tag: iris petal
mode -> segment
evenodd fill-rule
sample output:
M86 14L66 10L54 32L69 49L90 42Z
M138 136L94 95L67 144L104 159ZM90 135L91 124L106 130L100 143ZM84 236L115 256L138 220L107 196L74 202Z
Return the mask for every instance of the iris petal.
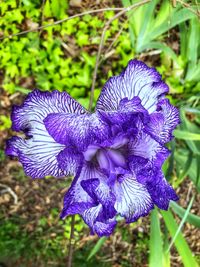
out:
M115 192L116 198L115 208L120 215L126 218L126 220L128 223L136 221L139 217L144 216L146 216L153 207L153 203L150 195L145 186L139 183L133 175L127 174L128 175L124 175L122 182L118 183L116 183L114 188Z
M145 131L151 135L154 139L163 144L170 141L172 138L172 132L179 123L180 123L179 112L177 108L170 104L168 99L162 99L158 104L158 111L154 112L150 117L150 121L145 127Z
M156 141L149 135L147 133L141 132L135 139L131 139L129 143L128 144L129 157L134 156L142 157L142 158L150 160L152 163L156 164L156 161L159 161L157 162L157 166L159 165L161 167L163 162L164 162L169 155L170 153L168 149L167 148Z
M150 113L154 112L156 110L158 101L162 96L168 92L168 86L163 82L162 82L160 74L153 68L149 68L147 65L140 61L136 60L131 60L125 70L118 76L113 77L108 80L103 89L97 102L96 110L113 111L118 110L121 99L128 98L129 101L135 96L139 97L144 108Z
M179 199L174 190L168 183L160 170L158 170L154 175L152 181L147 183L146 187L154 203L161 209L167 210L169 206L169 204L171 200L176 201Z
M115 197L111 190L106 183L106 177L93 167L88 165L84 165L81 171L75 178L70 188L66 194L64 198L64 207L60 217L64 218L66 216L73 214L80 214L83 218L86 223L91 227L92 233L96 233L100 235L107 235L112 232L114 225L116 211L114 207ZM98 229L97 225L102 227Z
M18 137L13 137L9 140L7 142L6 154L12 156L18 157L23 166L25 173L33 178L42 178L48 175L51 175L57 177L63 177L67 175L69 170L64 171L58 167L57 155L64 149L64 146L57 143L48 135L45 136L45 141L40 139L36 134L34 137L29 139L26 139Z
M79 114L87 113L84 108L66 93L62 93L55 91L51 93L47 92L41 92L36 90L28 95L22 106L15 106L11 115L13 124L12 127L15 131L23 131L28 138L15 137L8 141L7 145L6 154L13 156L18 156L24 167L26 174L36 178L36 177L41 178L47 175L52 175L58 177L67 175L72 171L69 169L63 170L59 168L57 158L58 154L65 148L65 146L56 142L49 134L46 130L43 120L48 114L53 112L68 113L73 112Z
M86 114L82 115L70 114L50 114L44 119L45 126L48 132L53 138L57 143L68 145L66 144L70 143L74 144L80 151L84 151L88 148L89 144L99 143L103 140L108 137L109 129L100 119L96 114Z

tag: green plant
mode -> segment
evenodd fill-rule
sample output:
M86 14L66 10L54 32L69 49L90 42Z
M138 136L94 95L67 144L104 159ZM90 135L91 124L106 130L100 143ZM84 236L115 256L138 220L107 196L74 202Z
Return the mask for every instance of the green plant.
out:
M173 8L171 4L168 0L163 0L161 5L159 0L152 0L149 4L139 7L133 14L129 13L129 19L130 25L129 29L133 47L136 53L140 53L145 50L150 49L160 49L171 53L172 57L176 58L172 50L161 42L165 34L167 34L170 29L191 18L195 17L194 13L188 11L180 5L175 8ZM122 0L122 2L126 7L138 1L132 0ZM159 4L159 10L155 7Z

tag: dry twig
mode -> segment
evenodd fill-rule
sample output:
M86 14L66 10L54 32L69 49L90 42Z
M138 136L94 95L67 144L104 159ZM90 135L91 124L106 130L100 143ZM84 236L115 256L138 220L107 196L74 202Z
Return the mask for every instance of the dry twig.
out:
M199 14L198 3L197 6L197 11L195 11L192 7L191 9L191 5L181 0L175 0L178 2L183 6L189 10L193 13L200 18L200 12Z
M31 29L19 32L18 33L0 37L0 41L1 40L8 38L13 38L13 37L22 35L28 33L41 30L46 28L54 26L62 23L66 21L70 20L74 18L79 17L90 14L103 12L108 11L117 11L124 10L124 8L103 8L101 9L91 10L87 11L77 14L71 16L67 18L53 22L53 23L37 27L33 29Z
M113 54L113 50L111 50L111 49L121 34L124 28L124 23L121 28L119 30L112 42L108 48L105 52L105 54L101 60L100 59L99 65L106 59Z
M4 184L1 184L0 182L0 187L4 188L6 189L1 190L0 193L2 194L7 193L7 192L11 194L11 195L14 199L14 204L16 205L18 202L18 197L14 191L8 186Z
M92 83L91 92L90 96L89 109L93 108L92 107L93 100L94 96L94 90L97 76L97 72L98 70L101 53L104 43L105 36L106 32L108 29L110 25L113 21L121 16L127 12L132 10L136 8L149 2L151 1L149 0L144 0L127 7L124 8L109 20L106 23L104 28L103 29L99 46L96 61L95 66Z
M74 246L74 233L75 219L75 215L72 215L71 218L71 230L69 242L69 247L68 256L68 260L67 267L71 267L72 265L73 252Z

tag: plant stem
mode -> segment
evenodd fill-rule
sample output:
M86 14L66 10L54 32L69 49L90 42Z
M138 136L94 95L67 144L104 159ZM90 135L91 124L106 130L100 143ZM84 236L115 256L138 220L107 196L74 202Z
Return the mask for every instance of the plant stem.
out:
M74 246L74 233L75 219L75 215L72 215L71 220L71 229L69 242L68 255L67 263L67 267L71 267L72 265L73 252Z

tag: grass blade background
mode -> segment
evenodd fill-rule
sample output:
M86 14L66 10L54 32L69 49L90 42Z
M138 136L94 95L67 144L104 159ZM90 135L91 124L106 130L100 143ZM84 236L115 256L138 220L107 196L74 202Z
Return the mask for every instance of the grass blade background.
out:
M103 237L101 238L100 238L94 247L91 251L87 259L88 262L100 249L105 242L107 238L108 237Z
M198 267L198 265L188 245L181 232L180 231L174 243L174 244L180 256L185 267ZM171 237L172 237L176 234L178 227L178 226L170 210L166 211L164 211L160 210L161 213L165 222L167 228L170 233Z
M178 130L174 130L174 132L173 133L176 138L184 140L187 140L200 141L200 134L193 133L186 131Z
M196 227L200 228L200 217L196 215L189 213L188 214L188 215L186 219L187 222L195 226ZM185 214L186 210L180 206L175 202L172 202L171 201L170 206L173 210L179 217L183 218L184 214Z
M150 239L150 254L149 267L162 267L163 265L163 248L162 250L163 245L160 228L160 222L157 209L154 209L151 213L151 220Z
M168 249L167 248L167 252L169 251L176 240L176 239L182 228L185 222L191 208L194 200L194 196L193 196L188 206L182 219L174 236L173 237Z

